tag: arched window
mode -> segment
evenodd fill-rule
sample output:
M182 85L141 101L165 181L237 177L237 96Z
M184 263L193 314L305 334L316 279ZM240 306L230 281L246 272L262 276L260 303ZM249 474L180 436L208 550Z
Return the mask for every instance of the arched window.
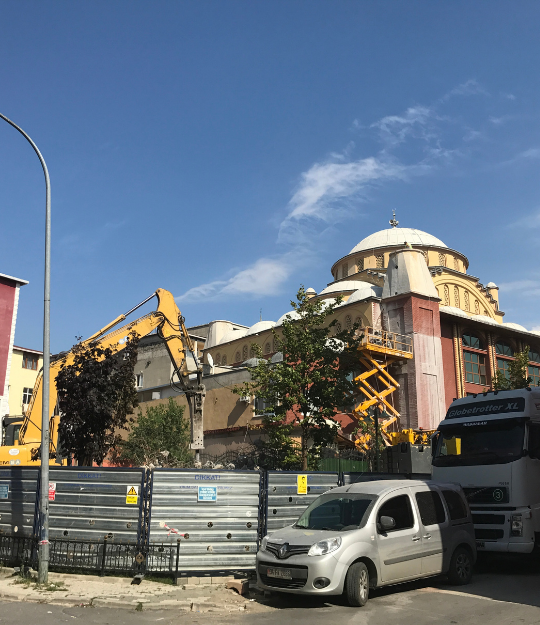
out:
M446 255L443 253L439 253L438 256L439 262L439 266L446 266Z
M222 358L222 365L227 365L227 356L224 354Z
M345 319L345 325L347 330L351 330L352 326L352 319L350 315L347 315Z
M265 345L265 354L270 354L271 350L271 346L270 342L267 342Z
M339 334L342 330L342 326L340 322L337 322L335 326L335 334Z
M244 344L242 352L242 357L244 361L247 360L248 356L248 346Z
M384 255L380 254L382 255L376 255L376 268L383 268L384 266Z
M445 306L450 306L450 292L449 287L446 283L444 286L444 302Z
M463 334L462 341L463 339L463 347L469 347L475 349L483 350L484 348L483 342L481 340L478 336L467 334Z
M429 264L428 252L427 250L423 250L423 254L426 264Z
M216 365L220 365L221 361L221 357L220 353L217 353L214 358L214 361Z
M469 292L465 290L464 295L464 307L466 311L468 311L470 310L469 293Z
M455 307L460 308L460 302L459 295L459 291L457 286L454 286L454 305Z
M528 376L532 378L531 383L530 381L531 386L540 386L540 366L530 364L528 368ZM529 360L535 363L540 363L540 355L537 351L531 350L529 352Z
M470 334L463 334L462 338L463 350L463 355L465 370L465 376L466 382L474 384L486 385L486 355L473 350L483 350L484 348L482 341L478 336Z
M496 345L496 354L501 355L509 357L513 357L513 351L512 349L507 343L503 342L497 342Z
M474 306L476 315L480 314L480 308L478 300L475 299Z
M240 362L241 360L241 352L239 351L237 351L235 355L235 362Z
M254 358L255 356L255 351L254 347L251 347L250 350L250 358Z
M348 276L348 263L344 263L342 267L342 277L344 278Z
M454 257L454 269L458 271L459 271L459 262L457 258L458 257Z
M540 363L540 355L538 352L531 349L529 352L529 360L531 361Z
M364 258L360 258L356 260L357 266L357 271L360 272L364 270Z
M355 320L355 324L357 324L360 328L361 324L361 319L360 317L356 317Z

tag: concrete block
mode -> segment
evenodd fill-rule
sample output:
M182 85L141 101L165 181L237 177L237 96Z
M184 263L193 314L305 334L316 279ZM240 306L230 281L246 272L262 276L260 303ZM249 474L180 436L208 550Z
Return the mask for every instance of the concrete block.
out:
M188 577L187 580L187 584L190 585L197 585L201 584L201 578L199 577Z
M212 577L211 580L211 584L223 585L229 583L227 582L235 580L234 576L222 576L218 577Z
M227 582L226 587L227 589L231 589L237 591L239 595L247 595L249 591L249 583L247 579L239 580L241 579L235 579Z

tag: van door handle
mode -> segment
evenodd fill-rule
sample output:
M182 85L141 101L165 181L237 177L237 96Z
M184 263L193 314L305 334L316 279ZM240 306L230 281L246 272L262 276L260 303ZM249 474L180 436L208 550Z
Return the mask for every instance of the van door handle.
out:
M431 534L427 534L422 537L425 539L429 539L433 536Z
M413 536L412 539L413 542L416 542L420 540L420 537L418 536Z

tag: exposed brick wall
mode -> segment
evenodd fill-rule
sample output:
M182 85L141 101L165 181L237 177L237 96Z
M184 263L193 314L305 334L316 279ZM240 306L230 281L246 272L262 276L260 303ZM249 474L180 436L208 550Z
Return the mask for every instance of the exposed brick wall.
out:
M443 361L444 380L445 392L445 404L447 410L453 399L458 397L458 390L456 378L455 357L453 335L453 324L445 321L441 320L441 341Z
M13 317L15 304L16 286L14 282L6 279L0 278L0 395L3 395L5 386L11 339Z

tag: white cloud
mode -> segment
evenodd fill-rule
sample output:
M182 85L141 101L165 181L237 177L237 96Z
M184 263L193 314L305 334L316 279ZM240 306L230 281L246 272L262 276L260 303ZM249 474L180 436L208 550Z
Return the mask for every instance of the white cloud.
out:
M529 229L536 228L540 227L540 209L537 209L536 211L508 225L512 228L516 227Z
M435 115L431 108L423 106L416 106L408 108L404 114L387 116L370 125L373 128L377 128L380 132L381 138L387 145L394 146L405 141L410 136L418 132L425 136L424 129L429 119Z
M517 158L540 158L540 148L531 148L522 152L517 155Z
M440 102L446 102L451 98L455 96L485 95L489 95L486 89L481 85L474 79L470 79L465 82L459 85L448 92L440 98Z
M512 292L524 296L536 296L540 295L540 280L525 279L499 284L499 290L506 292Z

